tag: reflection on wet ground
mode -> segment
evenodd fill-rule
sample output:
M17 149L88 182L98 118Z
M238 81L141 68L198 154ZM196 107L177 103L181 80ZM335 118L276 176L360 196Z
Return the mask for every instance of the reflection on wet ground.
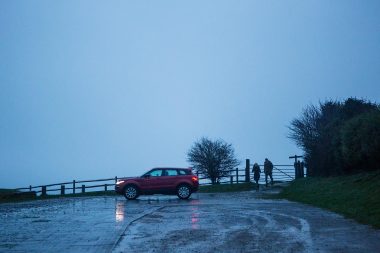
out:
M104 252L110 251L122 231L129 222L155 206L146 204L144 207L135 203L129 203L121 197L94 197L92 198L67 198L0 205L0 217L1 225L0 234L0 252L57 252L63 250L69 252L84 252L88 250Z
M199 223L200 215L198 207L196 205L191 208L191 228L194 229L199 229Z
M0 252L170 252L321 252L376 252L380 247L380 233L335 214L316 208L281 200L265 200L257 198L257 192L243 192L241 193L211 194L193 194L191 199L186 201L180 200L175 196L154 195L150 196L141 196L137 201L127 201L121 196L74 198L65 198L0 205ZM272 242L266 238L277 238Z
M258 194L251 192L242 192L243 193L207 194L195 195L193 199L185 202L175 200L170 205L168 202L152 212L145 215L130 223L115 246L112 252L225 252L377 252L380 247L380 232L346 219L336 214L308 206L281 200L266 200L257 198ZM166 201L160 200L160 204Z
M174 205L191 203L194 200L182 201L175 196L154 195L152 196L141 196L139 200L133 201L127 201L123 196L105 197L65 198L16 203L0 204L0 252L55 252L63 250L69 252L88 252L86 251L109 252L117 241L129 223L136 219L165 205Z

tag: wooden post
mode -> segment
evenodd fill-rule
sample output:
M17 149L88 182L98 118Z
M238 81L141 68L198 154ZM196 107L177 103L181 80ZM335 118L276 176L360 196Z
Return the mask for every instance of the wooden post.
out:
M103 185L105 186L105 192L107 192L107 184Z
M82 187L82 193L85 193L85 185L80 186Z
M75 180L73 180L73 194L75 194L75 186L76 188L75 184Z
M245 182L248 182L246 183L250 182L250 159L246 159L245 175Z
M61 195L64 195L65 193L65 185L61 185Z
M295 159L295 162L297 162L297 158L301 158L304 156L293 155L295 156L290 156L289 159Z
M30 184L29 189L31 192L32 190L32 186Z
M117 176L115 176L115 186L117 184L117 180L118 180Z
M238 168L236 168L236 182L238 185L239 181Z
M230 176L230 184L233 184L233 176Z
M46 186L42 186L41 196L42 194L42 196L46 196L46 191L47 193Z
M298 160L296 159L301 158L304 156L293 155L295 156L289 156L289 159L295 159L294 165L295 171L295 178L297 179L299 176L299 171L298 162L297 164Z

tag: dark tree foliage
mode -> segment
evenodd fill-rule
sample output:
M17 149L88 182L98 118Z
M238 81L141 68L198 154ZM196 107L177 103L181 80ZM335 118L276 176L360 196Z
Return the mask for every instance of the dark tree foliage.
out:
M345 123L342 129L341 134L342 143L341 150L344 166L348 172L363 171L368 171L380 169L380 111L377 111L369 113L365 113L355 117Z
M211 180L212 184L219 183L221 178L229 176L232 169L241 163L235 158L234 150L231 144L229 144L222 140L216 140L214 141L207 138L203 138L199 141L194 143L192 147L187 154L188 160L193 167L202 175Z
M354 166L347 157L347 149L343 148L343 139L347 142L350 137L351 132L346 129L346 134L342 134L345 124L355 117L368 113L379 111L379 106L373 103L354 98L349 98L343 102L331 101L327 101L316 106L312 105L307 107L299 118L291 121L289 138L293 139L299 147L301 147L304 151L305 162L308 169L309 176L325 176L346 174L352 172L352 166ZM357 131L358 135L364 134L363 131ZM358 136L359 140L363 136Z

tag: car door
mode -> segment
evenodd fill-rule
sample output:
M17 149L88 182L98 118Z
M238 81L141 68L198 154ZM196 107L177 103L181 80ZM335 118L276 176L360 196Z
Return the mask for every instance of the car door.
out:
M143 174L142 187L145 192L153 192L158 190L159 189L160 189L162 183L161 181L162 169L155 169L148 172L144 175Z
M176 185L177 181L178 174L177 169L166 169L163 171L162 178L162 185L163 189L168 190L175 190Z

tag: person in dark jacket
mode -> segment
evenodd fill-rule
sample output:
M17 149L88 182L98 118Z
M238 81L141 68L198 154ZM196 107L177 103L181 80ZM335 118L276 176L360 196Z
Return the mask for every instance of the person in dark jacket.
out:
M265 176L266 186L268 186L268 176L270 177L271 181L271 185L273 185L273 178L272 173L273 169L273 165L271 161L269 159L265 158L264 165L264 170Z
M260 175L261 171L260 167L256 162L253 166L252 173L254 173L254 180L256 183L256 187L257 185L256 191L260 190L259 189L259 185L258 182L260 178Z

